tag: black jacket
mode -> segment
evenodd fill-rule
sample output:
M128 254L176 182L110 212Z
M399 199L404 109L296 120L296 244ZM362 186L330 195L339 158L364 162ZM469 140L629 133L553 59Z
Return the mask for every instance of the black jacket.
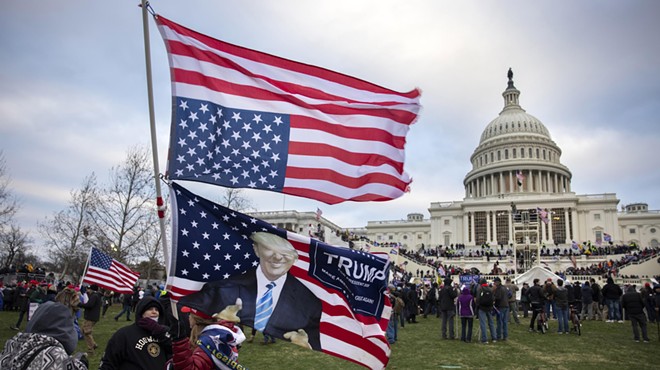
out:
M80 303L79 306L85 309L83 318L86 320L97 322L100 320L101 312L101 296L99 292L88 289L88 301L85 303Z
M530 303L535 304L541 304L545 303L546 300L545 295L540 285L532 285L534 286L530 287L527 293Z
M621 297L621 306L625 309L627 314L631 315L640 314L644 314L644 306L645 306L640 293L636 292L632 287Z
M450 285L446 285L439 291L439 306L440 310L445 311L455 311L455 303L454 305L455 300L459 293Z
M136 305L136 318L135 322L116 331L108 342L99 367L100 370L109 370L113 369L130 370L155 369L165 369L165 364L172 354L171 339L166 331L160 335L154 335L137 324L139 320L148 307L156 306L160 310L159 323L163 322L165 316L163 307L157 299L151 296L146 296Z

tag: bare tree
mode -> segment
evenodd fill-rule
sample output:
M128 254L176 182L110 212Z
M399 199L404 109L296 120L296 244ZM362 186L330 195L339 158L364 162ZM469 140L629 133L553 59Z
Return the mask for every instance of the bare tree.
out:
M3 228L3 227L10 224L18 209L18 203L16 198L9 188L11 180L7 172L7 169L3 151L0 151L0 232Z
M127 262L143 256L139 255L147 233L158 223L158 219L153 217L156 209L155 204L155 191L151 161L151 156L147 148L136 146L128 150L124 162L110 170L110 184L100 192L99 202L94 210L93 219L93 226L94 232L99 234L98 240L103 240L107 244L98 246L120 261Z
M138 270L141 274L141 279L147 279L147 285L154 276L154 271L158 268L163 268L164 266L162 261L164 261L161 239L162 235L159 227L159 223L156 212L154 211L149 214L149 217L145 219L145 224L142 226L145 230L141 241L137 246L140 256L147 259L139 264Z
M22 231L18 225L11 224L5 230L0 232L0 259L3 268L8 268L13 265L25 262L20 260L22 256L25 256L30 244L30 240L27 234Z
M44 238L46 247L50 250L51 259L61 272L61 278L68 274L77 279L82 275L90 247L93 243L94 236L90 230L91 218L97 199L96 179L94 173L84 179L81 189L72 191L70 200L67 208L54 214L52 219L46 218L44 222L39 224L39 230Z
M253 211L254 207L251 200L244 193L243 189L235 188L225 188L224 192L222 195L221 201L218 203L226 207L239 212L246 212Z

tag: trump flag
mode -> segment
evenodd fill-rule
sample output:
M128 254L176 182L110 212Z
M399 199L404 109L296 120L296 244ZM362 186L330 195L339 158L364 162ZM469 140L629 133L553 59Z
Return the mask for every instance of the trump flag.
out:
M132 270L125 265L112 258L95 247L92 247L88 263L88 267L82 281L84 283L95 284L105 289L124 294L132 294L140 274Z
M418 116L420 93L417 89L404 93L395 91L349 76L322 68L297 62L227 43L201 34L177 24L158 15L156 20L168 52L172 82L173 112L167 174L169 179L199 181L228 187L262 189L314 199L330 204L346 201L385 201L397 198L408 190L411 179L404 169L406 134Z
M219 284L223 281L253 275L259 264L250 236L257 232L273 234L285 239L291 244L298 257L287 273L320 301L321 312L316 316L320 322L315 323L319 345L316 349L328 354L354 362L371 369L383 369L389 360L390 349L384 334L392 310L386 292L390 262L386 253L379 255L329 245L312 238L274 227L266 222L224 207L194 194L173 181L170 190L170 198L172 205L172 249L168 281L168 288L174 300L179 300L192 293L212 291L208 287Z

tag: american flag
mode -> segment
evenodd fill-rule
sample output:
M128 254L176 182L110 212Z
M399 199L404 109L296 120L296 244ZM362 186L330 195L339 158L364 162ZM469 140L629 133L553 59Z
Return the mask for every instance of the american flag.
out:
M610 234L606 233L602 234L604 235L604 241L609 242L613 241L612 240L612 236Z
M523 171L518 170L516 173L517 183L518 186L522 186L525 177L522 172Z
M352 361L369 368L380 369L385 367L389 359L390 349L384 334L391 311L390 301L385 298L385 281L382 286L382 292L375 293L384 299L377 302L379 315L360 314L350 300L350 294L330 287L314 277L310 270L313 266L310 243L326 245L310 238L274 227L266 222L221 206L194 194L173 182L170 189L170 199L172 203L172 248L168 288L174 300L200 290L206 282L227 279L236 274L241 274L258 267L258 260L253 251L253 245L249 235L257 231L269 232L288 239L297 251L299 258L289 272L293 275L321 300L323 309L320 325L320 338L322 351L331 355ZM374 255L352 250L353 261L374 260Z
M418 115L420 94L418 90L400 93L339 73L234 45L202 35L158 15L157 22L168 51L172 76L173 112L168 170L169 179L200 181L229 187L262 189L315 199L330 204L346 201L384 201L397 198L407 191L411 180L404 168L406 134Z
M82 281L83 283L96 284L105 289L119 293L132 294L140 274L132 270L125 265L112 258L95 247L92 247L88 267Z

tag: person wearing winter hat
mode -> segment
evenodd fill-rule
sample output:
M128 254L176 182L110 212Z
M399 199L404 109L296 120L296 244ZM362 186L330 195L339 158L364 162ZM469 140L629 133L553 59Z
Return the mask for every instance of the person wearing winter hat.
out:
M238 324L240 320L237 314L242 308L242 302L239 297L234 305L228 305L219 313L213 313L214 310L208 307L208 302L203 299L204 295L199 292L188 296L187 305L181 307L178 321L170 317L168 321L172 322L170 333L174 337L172 362L175 369L190 370L233 369L246 368L238 364L238 351L241 344L246 338ZM189 315L186 321L185 314Z
M0 355L0 368L9 370L16 369L42 369L46 368L80 370L87 369L87 360L82 353L71 356L75 350L78 341L76 332L73 325L73 319L67 307L57 302L50 301L39 305L27 325L26 330L7 340L3 351Z
M654 302L654 293L650 283L646 282L643 287L640 291L641 296L644 303L647 318L650 323L655 323L655 319L656 319L655 315Z
M87 351L88 355L92 355L98 346L93 337L93 326L100 320L102 303L98 285L93 284L89 287L88 300L84 303L80 303L78 307L84 308L84 321L81 328L87 347Z
M169 332L169 327L163 324L165 315L163 306L154 296L146 296L136 304L136 322L123 327L114 333L108 342L99 367L100 370L119 369L164 369L168 360L171 358L172 350L171 338Z

